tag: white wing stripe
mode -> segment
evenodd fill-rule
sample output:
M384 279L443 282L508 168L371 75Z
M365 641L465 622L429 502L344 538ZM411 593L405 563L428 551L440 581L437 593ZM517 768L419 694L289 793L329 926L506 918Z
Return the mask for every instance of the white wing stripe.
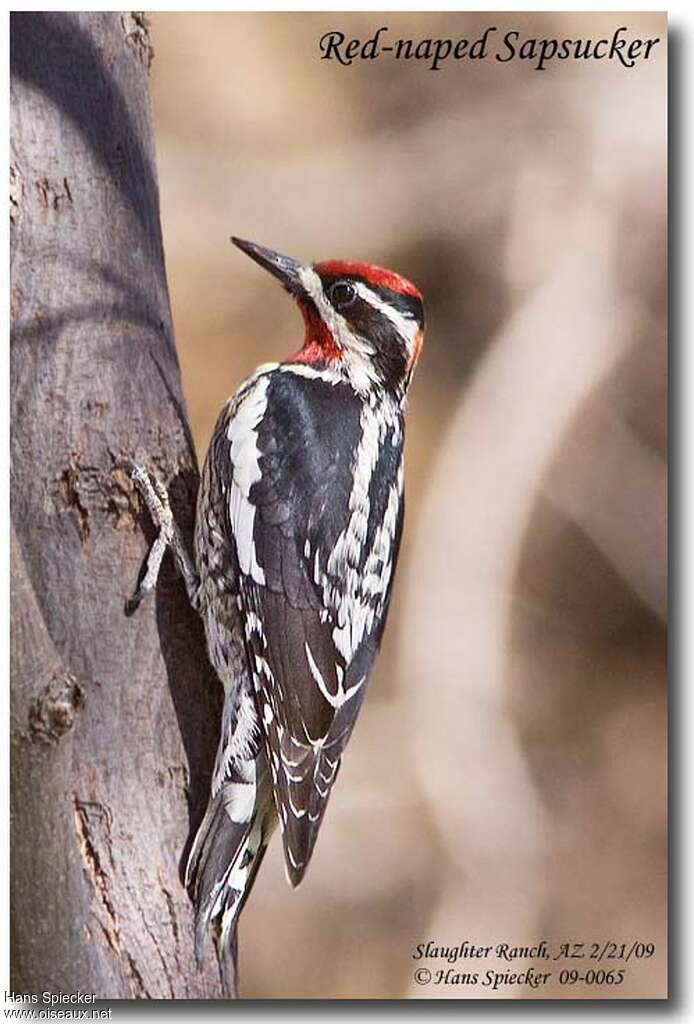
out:
M321 692L328 703L336 710L340 708L358 691L365 681L365 676L356 684L345 690L343 678L339 678L337 691L335 695L331 694L328 690L323 677L313 657L308 643L306 641L305 646L305 650L310 670L313 677Z
M259 463L260 453L257 444L258 435L257 428L266 412L269 376L261 376L239 405L227 429L227 436L231 445L230 458L234 468L229 497L229 513L241 571L261 585L265 585L265 573L257 561L253 534L256 508L249 500L251 486L261 478Z

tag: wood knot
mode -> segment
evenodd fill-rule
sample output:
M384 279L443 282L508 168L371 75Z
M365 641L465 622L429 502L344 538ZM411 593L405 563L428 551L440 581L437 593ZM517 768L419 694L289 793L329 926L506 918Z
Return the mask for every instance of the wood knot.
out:
M10 222L12 228L19 221L23 207L24 197L24 185L22 176L20 170L15 164L10 165Z
M151 41L149 20L144 12L127 12L122 14L121 20L126 42L134 52L137 58L149 72L154 56L154 51Z
M73 727L78 711L85 705L84 691L71 673L60 673L55 675L44 687L32 703L29 712L29 727L32 740L48 744L55 743Z

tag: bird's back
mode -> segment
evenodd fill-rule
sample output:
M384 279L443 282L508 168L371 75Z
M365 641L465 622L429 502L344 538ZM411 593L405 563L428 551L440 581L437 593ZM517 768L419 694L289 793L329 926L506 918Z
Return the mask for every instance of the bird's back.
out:
M329 368L288 363L259 372L241 387L219 418L204 471L197 526L199 570L210 598L208 639L213 650L219 629L219 602L227 602L231 618L237 614L254 686L257 713L268 751L274 791L284 835L290 876L298 882L307 864L345 743L351 733L382 633L402 524L402 415L398 404L388 399L369 402ZM220 643L226 658L229 644ZM227 666L215 665L222 676Z

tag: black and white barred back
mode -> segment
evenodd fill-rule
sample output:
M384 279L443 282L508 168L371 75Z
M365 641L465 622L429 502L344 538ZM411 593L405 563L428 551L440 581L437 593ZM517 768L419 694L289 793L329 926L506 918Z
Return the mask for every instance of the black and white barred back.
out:
M208 923L218 921L223 951L233 940L237 919L276 823L281 826L288 878L296 886L307 868L345 746L352 732L385 624L403 523L403 400L406 386L362 385L340 357L345 341L325 332L325 314L316 331L316 283L306 305L307 343L292 361L261 367L230 399L218 419L203 470L196 519L195 558L200 581L198 603L205 625L210 658L226 690L222 729L208 810L192 848L188 868L198 912L197 944L199 953ZM366 265L325 264L309 270L325 289L327 280L364 280L364 269L372 274L368 289L382 303L397 293L373 280L376 273L387 275L389 285L402 279ZM405 357L401 377L412 369Z

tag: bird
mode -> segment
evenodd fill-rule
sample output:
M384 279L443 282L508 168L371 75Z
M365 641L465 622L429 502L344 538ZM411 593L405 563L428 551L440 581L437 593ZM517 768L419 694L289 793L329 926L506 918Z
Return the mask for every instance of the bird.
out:
M235 392L219 413L201 474L196 510L193 555L187 552L162 483L139 464L130 463L131 473L159 530L133 604L154 588L164 551L171 549L192 603L203 619L209 657L224 690L221 732L207 809L189 853L185 879L196 908L195 950L200 963L206 935L212 929L222 963L235 945L238 920L276 825L280 826L287 879L298 886L308 867L344 751L355 724L386 623L402 533L404 509L404 422L407 393L422 347L425 321L422 294L406 277L370 263L339 260L305 263L236 236L230 241L280 282L303 314L305 338L296 352L282 361L262 364Z

